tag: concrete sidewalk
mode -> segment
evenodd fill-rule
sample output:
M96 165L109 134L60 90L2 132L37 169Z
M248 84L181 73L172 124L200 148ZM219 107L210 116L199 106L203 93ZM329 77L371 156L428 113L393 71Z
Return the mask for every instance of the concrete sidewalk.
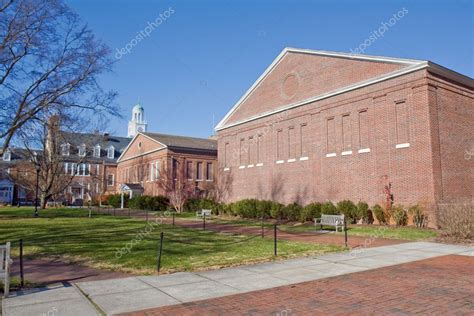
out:
M46 313L53 307L60 311L59 315L96 315L97 311L91 309L91 305L84 296L80 295L79 289L103 312L110 315L189 302L287 285L378 268L451 254L474 256L474 247L448 245L425 242L408 243L372 248L349 252L328 254L313 258L304 258L193 273L177 273L159 276L145 276L101 281L81 282L76 284L77 288L57 288L29 294L19 293L3 302L4 315L26 315Z

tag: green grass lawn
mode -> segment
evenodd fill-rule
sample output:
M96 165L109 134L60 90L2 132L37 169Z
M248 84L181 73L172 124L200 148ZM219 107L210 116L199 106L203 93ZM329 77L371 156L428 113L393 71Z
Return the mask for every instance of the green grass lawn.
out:
M370 225L348 225L348 236L354 236L369 237L378 236L378 238L397 239L413 241L430 239L438 236L438 231L431 229L419 229L411 226L401 227L388 226ZM218 217L214 216L210 222L221 224L227 224L249 226L261 226L261 221L249 219L243 219L236 217ZM301 232L301 233L314 231L320 229L319 227L315 227L312 223L286 223L278 225L280 229L296 233ZM265 227L271 227L274 223L267 221L263 223ZM334 227L329 227L324 227L325 230L334 230Z
M156 267L160 232L164 233L162 264L163 271L181 271L206 269L273 260L273 240L253 236L229 235L206 231L175 227L156 222L156 217L151 215L148 225L144 220L95 214L89 219L87 209L63 209L41 210L39 218L32 218L33 208L26 207L22 208L0 208L0 242L24 240L25 258L48 256L58 257L75 262L79 262L93 267L144 274L155 273ZM339 246L309 244L294 242L278 241L278 258L311 255L340 250ZM18 256L18 243L14 243L13 256Z

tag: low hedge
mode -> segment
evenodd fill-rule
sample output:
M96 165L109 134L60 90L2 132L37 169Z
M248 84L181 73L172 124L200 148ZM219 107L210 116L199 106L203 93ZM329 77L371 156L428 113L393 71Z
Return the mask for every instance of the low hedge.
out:
M128 207L135 209L155 211L166 211L169 206L169 199L164 196L151 196L143 195L141 196L136 196L128 201Z

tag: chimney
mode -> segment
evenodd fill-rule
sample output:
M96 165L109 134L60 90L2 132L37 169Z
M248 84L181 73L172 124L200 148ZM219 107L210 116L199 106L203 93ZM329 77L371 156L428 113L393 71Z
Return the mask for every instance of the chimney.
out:
M60 130L60 116L56 114L49 117L49 118L46 124L47 129L46 142L45 146L47 152L52 153L56 151L57 147L57 140L59 135L58 134Z
M104 132L103 135L105 141L108 141L109 139L109 133L108 132Z

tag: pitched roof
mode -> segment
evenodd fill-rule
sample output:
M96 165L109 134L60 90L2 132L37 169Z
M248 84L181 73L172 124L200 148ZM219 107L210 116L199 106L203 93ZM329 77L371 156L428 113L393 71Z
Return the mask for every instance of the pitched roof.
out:
M264 72L237 102L217 125L214 129L217 131L254 120L263 117L319 100L343 93L389 79L426 68L435 73L450 78L470 87L474 86L474 80L471 78L431 62L423 60L407 59L366 55L315 50L292 48L287 47L281 52ZM239 121L229 123L228 120L260 84L272 71L288 53L297 53L314 55L349 59L354 60L398 64L404 66L401 69L376 77L329 92L314 96L302 101L292 104L288 104L275 110L255 115Z
M142 134L157 141L170 148L184 148L197 149L204 150L217 151L217 141L212 139L199 138L183 136L155 133L145 132L140 134Z
M75 147L84 144L90 148L100 144L101 150L101 157L99 158L90 156L86 159L89 161L101 160L108 162L116 162L118 158L123 151L131 141L131 138L108 135L93 133L81 133L61 131L61 143L68 143ZM113 146L115 152L114 159L110 159L105 151L111 146Z

